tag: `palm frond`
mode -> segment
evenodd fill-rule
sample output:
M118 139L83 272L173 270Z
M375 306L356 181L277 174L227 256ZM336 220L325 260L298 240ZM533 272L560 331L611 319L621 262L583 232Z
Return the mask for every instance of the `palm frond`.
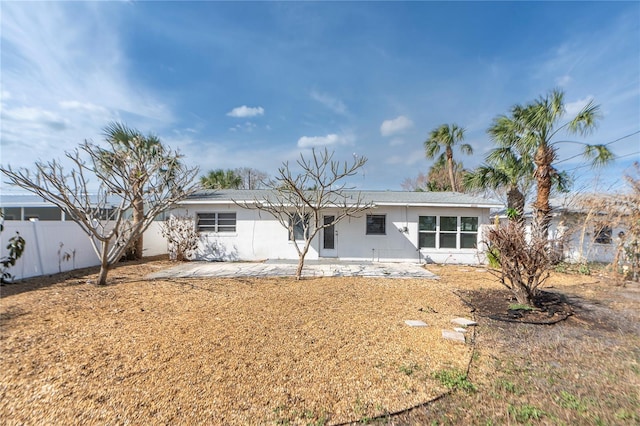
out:
M598 144L600 145L586 145L584 151L583 156L587 159L591 160L591 165L594 167L598 167L603 166L609 163L614 160L615 156L609 149L606 145Z
M572 133L577 133L583 136L587 135L593 131L597 126L597 121L601 116L599 105L594 105L593 101L590 101L568 124L568 130Z

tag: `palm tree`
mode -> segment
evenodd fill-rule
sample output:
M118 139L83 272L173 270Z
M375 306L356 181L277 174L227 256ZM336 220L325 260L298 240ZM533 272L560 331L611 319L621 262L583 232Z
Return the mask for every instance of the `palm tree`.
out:
M488 188L493 189L505 188L507 195L507 208L516 212L516 216L519 217L523 216L525 205L525 196L528 187L533 179L533 164L529 158L520 156L510 148L499 148L492 151L486 158L486 162L474 170L468 173L464 177L463 186L468 189L484 189Z
M161 158L166 167L162 170L162 176L157 177L166 181L171 180L179 165L179 155L167 156L166 151L159 138L153 134L145 136L137 130L130 128L124 124L117 122L112 122L104 128L103 134L117 152L103 150L99 162L99 166L108 173L121 169L114 164L115 161L125 161L137 165L132 170L131 174L125 178L131 183L133 203L132 221L134 226L144 220L144 184L149 181L149 176L144 175L145 163ZM141 259L143 250L143 234L132 244L125 256L131 259Z
M532 158L534 167L533 175L536 181L536 199L534 206L539 236L546 238L551 215L549 200L554 181L559 181L559 173L553 165L557 158L557 145L565 141L554 141L559 132L584 136L590 133L596 126L596 121L599 117L599 107L590 102L574 117L564 123L560 123L565 113L564 104L564 93L556 89L547 95L525 105L517 105L512 108L510 117L503 115L495 118L488 132L500 148L513 148L522 155ZM584 156L592 161L593 166L605 164L613 159L613 155L605 145L590 145L585 143L570 141L584 145Z
M440 161L446 161L446 163L452 190L457 192L458 188L454 168L453 147L464 139L464 133L465 129L460 127L455 124L450 125L444 124L431 131L429 137L424 143L426 158L433 159L439 154L441 149L445 149L443 153L440 157ZM473 152L472 147L468 144L460 144L460 152L471 155Z
M211 170L206 176L201 176L200 181L203 188L208 189L237 189L241 187L243 183L242 177L234 171L230 169L225 170L221 169L217 169L215 170Z

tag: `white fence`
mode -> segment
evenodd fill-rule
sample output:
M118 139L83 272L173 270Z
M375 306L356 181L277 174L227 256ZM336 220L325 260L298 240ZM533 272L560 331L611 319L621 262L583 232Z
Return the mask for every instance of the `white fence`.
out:
M4 257L7 253L8 240L19 232L26 242L25 251L22 256L8 272L15 276L15 280L36 276L53 274L74 269L100 265L98 256L93 249L88 237L74 221L4 221L4 230L0 236L0 254ZM167 253L167 241L161 236L160 227L161 222L153 222L144 235L144 256L153 256Z

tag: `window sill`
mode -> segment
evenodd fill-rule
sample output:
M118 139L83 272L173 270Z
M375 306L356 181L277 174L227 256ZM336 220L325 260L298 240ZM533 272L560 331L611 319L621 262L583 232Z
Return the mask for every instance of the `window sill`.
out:
M196 231L202 234L207 236L226 237L237 237L239 233L235 232L236 233L230 232L225 232L205 231Z

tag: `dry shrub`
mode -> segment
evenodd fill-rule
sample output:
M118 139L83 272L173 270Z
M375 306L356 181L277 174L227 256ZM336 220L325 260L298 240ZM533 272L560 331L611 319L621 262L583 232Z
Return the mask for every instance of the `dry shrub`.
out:
M532 305L538 289L549 276L549 269L551 262L548 252L548 240L538 237L534 231L532 236L527 235L524 224L518 221L510 221L506 224L498 226L490 230L487 235L489 249L494 267L491 272L497 276L501 283L513 293L519 303L528 305Z
M195 228L195 222L191 216L175 216L173 215L162 224L162 236L167 239L168 245L169 258L174 261L182 261L189 260L194 254L197 249L199 240L199 235Z

